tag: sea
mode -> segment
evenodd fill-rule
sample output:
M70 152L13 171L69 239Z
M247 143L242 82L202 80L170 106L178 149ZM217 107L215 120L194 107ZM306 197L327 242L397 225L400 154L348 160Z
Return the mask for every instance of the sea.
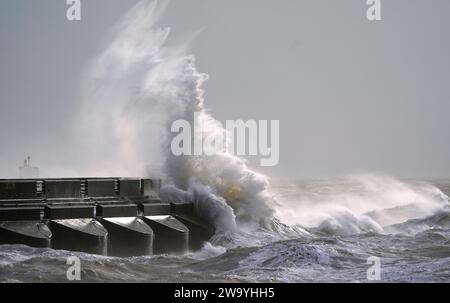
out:
M359 283L394 282L450 282L450 206L448 196L450 192L450 180L426 181L397 180L385 177L368 176L333 180L283 181L271 183L278 205L272 227L253 230L237 230L214 235L201 249L182 256L169 255L145 256L123 258L103 256L43 248L34 248L22 245L0 245L0 282L68 282L67 273L70 266L67 262L68 257L77 256L80 260L80 282L222 282L228 283L253 282L355 282Z

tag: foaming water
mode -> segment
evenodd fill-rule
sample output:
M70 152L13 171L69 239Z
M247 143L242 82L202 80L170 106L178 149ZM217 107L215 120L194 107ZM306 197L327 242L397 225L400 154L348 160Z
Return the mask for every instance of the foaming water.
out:
M278 187L278 204L276 216L288 225L297 224L310 228L314 227L325 232L336 234L353 234L367 232L384 233L383 227L413 219L427 217L447 209L450 205L448 196L432 184L424 182L412 182L400 181L387 176L361 175L335 180L325 180L293 183L289 182L282 184Z

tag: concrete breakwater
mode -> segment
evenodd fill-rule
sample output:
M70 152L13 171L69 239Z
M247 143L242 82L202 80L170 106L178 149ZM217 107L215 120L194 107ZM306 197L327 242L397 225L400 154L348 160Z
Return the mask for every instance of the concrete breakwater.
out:
M23 244L35 247L48 247L67 250L80 251L96 254L116 256L134 256L169 253L174 254L183 254L190 250L196 250L213 235L214 230L195 215L195 206L192 202L180 203L162 202L159 197L160 180L131 178L67 178L63 179L0 179L0 244Z

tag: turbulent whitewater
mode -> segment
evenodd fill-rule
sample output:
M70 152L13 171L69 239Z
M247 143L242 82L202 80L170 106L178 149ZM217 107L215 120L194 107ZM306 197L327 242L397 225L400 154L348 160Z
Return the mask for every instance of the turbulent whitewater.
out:
M271 282L367 282L368 258L372 256L380 257L381 266L381 281L398 282L450 282L450 207L447 195L450 191L450 181L442 181L436 184L420 182L402 182L383 177L370 177L372 187L368 186L366 176L341 180L329 180L283 183L273 185L278 198L290 212L298 208L308 208L313 198L317 208L311 212L311 221L318 220L316 224L305 226L295 224L286 226L280 223L279 231L269 231L262 228L250 233L242 231L216 236L199 251L183 256L151 256L127 258L116 258L47 249L40 249L17 245L0 245L0 282L51 282L66 281L66 258L75 254L81 258L82 282ZM379 203L383 192L372 192L377 187L392 187L403 186L397 189L399 194L392 195L387 208L366 211L365 207L352 207L352 200L357 206L363 198L368 204L372 201ZM399 223L383 225L384 221L396 214L400 215ZM423 203L430 203L434 213L423 215ZM299 213L297 220L305 222L306 213ZM291 213L285 220L295 221L295 214ZM337 203L342 200L345 195L346 205ZM335 201L330 208L330 200L334 196ZM347 211L336 212L336 208ZM402 222L404 216L411 217ZM435 209L435 203L441 205ZM373 230L373 226L380 226Z
M368 258L377 256L381 261L381 281L450 281L450 207L449 200L450 182L401 181L386 176L362 175L336 179L308 181L272 180L251 170L244 160L224 152L211 156L175 156L170 152L171 122L180 119L202 124L201 130L208 136L222 135L224 131L208 112L201 85L209 77L196 69L194 57L189 54L187 43L169 42L170 29L157 25L166 5L144 1L132 8L115 27L97 55L88 64L83 75L80 111L74 118L74 148L79 151L80 160L72 170L83 176L109 175L163 177L164 185L160 192L163 201L194 201L199 215L215 227L217 232L202 249L183 256L148 256L128 258L116 258L72 252L32 248L20 245L0 245L0 282L66 282L66 257L74 255L80 256L83 282L111 281L120 282L267 282L354 281L367 282ZM194 121L194 113L199 113L200 121Z

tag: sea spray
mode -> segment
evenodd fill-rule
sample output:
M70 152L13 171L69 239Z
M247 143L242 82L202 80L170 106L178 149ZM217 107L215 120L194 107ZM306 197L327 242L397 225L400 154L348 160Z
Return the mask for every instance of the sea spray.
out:
M105 43L103 49L89 64L84 76L82 106L77 123L76 138L81 157L88 154L91 162L86 159L83 175L100 175L140 176L146 174L144 167L150 167L165 179L162 196L167 202L175 199L195 202L199 213L220 232L233 231L237 228L255 229L261 227L270 228L273 217L273 198L268 189L268 179L248 168L244 160L224 151L210 156L175 156L171 151L170 144L174 135L171 131L172 121L183 120L199 124L202 133L194 133L194 136L214 136L225 132L205 110L202 86L209 76L199 72L195 65L195 58L187 53L187 44L169 45L167 41L171 29L157 26L167 4L147 1L142 1L127 12Z

